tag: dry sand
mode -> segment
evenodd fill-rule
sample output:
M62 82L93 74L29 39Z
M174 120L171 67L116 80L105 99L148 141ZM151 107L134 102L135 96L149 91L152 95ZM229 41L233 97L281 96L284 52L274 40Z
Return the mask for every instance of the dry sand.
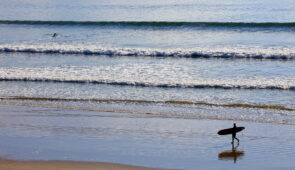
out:
M107 163L95 162L84 162L64 161L23 161L5 160L1 159L3 160L0 160L0 169L3 170L87 170L138 170L156 170L156 168L149 168L145 167L135 166L120 164Z

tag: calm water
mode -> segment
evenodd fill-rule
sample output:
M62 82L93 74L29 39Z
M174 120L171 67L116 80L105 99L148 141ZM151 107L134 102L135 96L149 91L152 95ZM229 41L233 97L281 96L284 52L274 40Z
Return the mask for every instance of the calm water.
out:
M265 0L227 0L223 1L213 0L158 1L120 0L114 1L94 0L78 1L12 0L14 1L0 1L0 103L4 104L106 112L132 113L136 115L148 115L192 120L200 119L230 120L295 125L295 3L290 0L273 1ZM77 125L76 133L79 134L86 124ZM52 37L53 33L57 33L57 37Z
M105 0L87 0L83 1L79 0L74 1L70 0L59 1L55 0L50 1L42 0L15 0L11 1L5 0L1 2L0 13L1 19L8 20L56 20L85 21L202 21L209 22L215 21L222 22L293 22L295 17L295 13L294 11L295 5L292 0L271 1L267 0L226 0L222 1L212 0L185 0L181 1L175 0L150 0L146 1L132 0L115 0L111 1Z

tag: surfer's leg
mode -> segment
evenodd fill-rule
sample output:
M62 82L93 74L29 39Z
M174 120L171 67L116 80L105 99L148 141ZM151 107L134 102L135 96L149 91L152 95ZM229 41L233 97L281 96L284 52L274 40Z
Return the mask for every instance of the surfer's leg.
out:
M232 140L231 144L234 144L234 138L236 137L232 136Z
M239 139L235 137L235 138L238 142L239 144Z
M232 135L232 145L234 142L235 137L236 139L236 133L233 132Z

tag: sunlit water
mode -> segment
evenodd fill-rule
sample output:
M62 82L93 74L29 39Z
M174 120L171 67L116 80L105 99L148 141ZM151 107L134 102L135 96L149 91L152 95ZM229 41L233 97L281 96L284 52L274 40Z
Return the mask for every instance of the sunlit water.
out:
M261 0L235 1L228 0L224 1L152 1L121 0L117 1L15 1L0 1L0 103L3 110L1 114L1 136L9 136L13 142L20 137L49 138L65 134L92 143L87 138L101 138L110 137L110 142L115 142L112 135L119 135L118 139L133 137L141 140L124 141L122 145L134 142L145 144L149 147L153 144L143 142L155 134L154 143L161 142L162 137L177 138L175 142L166 141L168 145L160 145L160 150L177 145L178 151L190 158L197 153L188 150L184 153L183 147L205 152L204 142L216 139L216 130L233 121L240 121L250 125L254 122L265 123L282 128L284 132L295 124L295 24L293 20L295 18L294 3L288 0L278 2ZM141 155L150 155L152 161L159 154L154 147L151 152L145 150L132 156L131 150L127 161L122 159L122 150L117 148L112 156L110 145L104 154L111 154L106 158L100 157L96 159L90 156L84 159L62 152L63 157L59 157L55 154L49 155L30 154L13 158L28 158L83 160L131 163L130 160ZM200 161L208 160L205 157L215 155L208 162L219 158L214 147ZM136 164L158 166L150 161L143 161L142 157L138 157ZM209 122L222 122L211 127L210 132L201 130ZM195 136L201 143L192 149L190 143ZM14 105L16 110L26 109L24 114L13 116L17 111L7 105ZM161 167L183 168L182 164L164 165ZM195 120L203 120L205 125L193 126ZM90 126L92 121L97 121L105 127ZM173 126L184 126L179 131L168 125L170 120ZM120 127L127 117L126 122L140 122ZM206 140L202 141L199 136L194 134L205 134ZM283 150L285 156L290 153L281 147L276 153ZM245 141L257 140L247 135ZM250 148L255 153L264 149ZM269 147L281 142L276 139ZM3 137L5 145L11 140ZM286 135L282 140L289 140L290 136ZM213 147L219 144L213 142L209 145ZM171 155L171 149L163 155ZM194 128L188 129L186 122ZM81 152L90 150L82 147ZM244 165L251 164L251 158ZM196 166L188 164L187 169ZM58 127L67 122L66 127ZM75 128L67 126L75 123ZM136 152L144 146L136 147ZM34 107L42 110L35 112ZM99 120L104 117L106 122ZM83 122L75 121L81 118ZM74 142L72 148L77 148Z

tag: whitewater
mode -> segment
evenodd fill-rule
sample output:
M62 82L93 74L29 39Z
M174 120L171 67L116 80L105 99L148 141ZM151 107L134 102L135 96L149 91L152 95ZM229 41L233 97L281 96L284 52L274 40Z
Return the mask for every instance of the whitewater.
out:
M82 165L90 165L94 162L104 162L170 169L294 169L295 97L295 0L149 0L64 0L60 1L36 0L0 0L0 167L6 166L7 158L12 164L25 165L44 163L56 168L55 163L68 163L78 168ZM217 131L232 127L233 123L246 128L236 136L240 139L240 144L231 145L231 136L218 136Z
M4 14L0 19L0 102L6 104L79 109L119 112L146 113L147 108L154 108L154 115L173 115L180 118L254 121L272 123L295 124L293 117L295 106L294 92L295 88L295 29L293 3L287 0L279 3L262 1L228 1L223 3L212 1L193 1L187 0L180 2L173 1L165 2L160 1L138 2L117 1L113 3L103 1L99 4L88 1L82 5L80 1L70 3L62 2L55 3L49 2L45 6L40 3L37 11L33 2L5 3L0 7ZM25 15L12 15L11 6L18 8L17 12ZM87 17L83 12L87 8ZM54 14L63 14L61 18ZM39 16L30 15L37 12ZM79 16L75 11L79 9ZM174 11L179 11L176 16ZM287 9L285 4L289 4Z

